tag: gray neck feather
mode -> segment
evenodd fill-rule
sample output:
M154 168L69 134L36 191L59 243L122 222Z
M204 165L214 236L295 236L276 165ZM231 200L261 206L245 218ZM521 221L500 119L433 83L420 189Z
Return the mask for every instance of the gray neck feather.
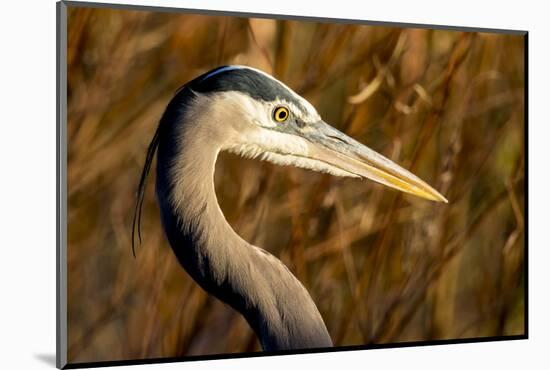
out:
M237 235L225 219L217 201L214 184L214 171L216 158L229 134L218 135L213 128L224 124L216 120L216 113L208 114L208 109L201 109L201 115L194 115L191 109L180 122L172 122L160 137L158 152L157 179L157 193L163 225L171 245L180 262L193 279L207 291L231 306L243 315L256 333L264 350L272 350L331 347L332 343L326 327L318 310L306 289L278 259L262 249L249 244Z

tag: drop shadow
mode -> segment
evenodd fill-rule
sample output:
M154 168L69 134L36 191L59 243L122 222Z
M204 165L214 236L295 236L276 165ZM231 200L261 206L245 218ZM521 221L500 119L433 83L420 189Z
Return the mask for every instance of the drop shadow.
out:
M49 353L45 354L34 354L34 357L39 360L46 364L51 366L55 368L56 366L56 355L54 354Z

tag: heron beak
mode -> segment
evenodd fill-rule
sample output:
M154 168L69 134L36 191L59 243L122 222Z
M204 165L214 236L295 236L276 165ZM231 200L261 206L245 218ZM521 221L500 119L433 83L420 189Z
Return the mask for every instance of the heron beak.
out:
M321 120L313 126L310 131L304 135L308 142L308 155L312 158L349 173L353 176L370 179L386 186L430 200L448 203L447 199L425 182L407 170L369 148L346 135Z

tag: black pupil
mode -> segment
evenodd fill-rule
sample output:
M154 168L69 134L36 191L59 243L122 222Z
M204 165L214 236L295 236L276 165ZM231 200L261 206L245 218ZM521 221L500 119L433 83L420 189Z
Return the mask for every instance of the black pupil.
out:
M277 116L278 116L278 119L281 120L285 119L287 114L285 110L284 109L280 109Z

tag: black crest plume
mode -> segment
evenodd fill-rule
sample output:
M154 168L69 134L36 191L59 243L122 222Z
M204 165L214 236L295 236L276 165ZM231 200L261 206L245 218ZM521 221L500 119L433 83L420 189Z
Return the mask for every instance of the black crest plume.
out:
M160 123L149 145L143 170L142 171L137 193L137 198L133 216L132 235L132 253L135 258L135 237L136 225L138 238L141 245L141 234L140 230L141 220L142 207L145 194L146 185L148 174L149 174L153 159L158 146L159 141L160 131L161 126Z

